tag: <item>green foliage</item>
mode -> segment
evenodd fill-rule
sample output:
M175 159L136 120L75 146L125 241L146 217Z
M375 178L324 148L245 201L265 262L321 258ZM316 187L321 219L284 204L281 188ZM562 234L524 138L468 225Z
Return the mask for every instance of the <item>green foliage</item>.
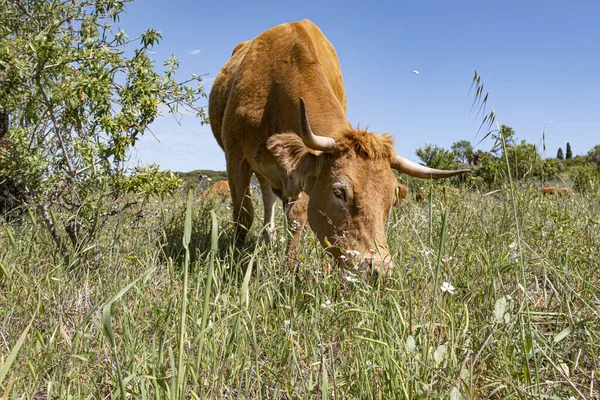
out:
M494 154L498 153L502 153L502 139L503 139L507 147L515 145L516 141L515 131L512 127L502 124L498 132L493 132L491 137L495 140L495 144L491 151Z
M452 152L442 148L436 145L426 144L425 146L416 149L415 153L422 161L426 165L432 168L443 169L451 169L454 165L454 155Z
M581 165L577 165L570 170L570 177L573 182L573 188L579 191L586 192L596 192L600 186L600 169L596 166L592 164L585 164Z
M488 154L480 150L472 154L473 164L477 166L472 174L477 178L478 184L490 188L495 188L507 181L510 171L510 176L513 181L534 180L546 181L555 177L559 172L560 166L556 160L550 159L542 159L536 146L523 140L518 144L514 129L502 124L499 131L490 133L495 140L494 146Z
M594 164L599 167L600 167L600 144L596 144L592 149L588 151L587 158L586 157L587 162Z
M567 142L566 149L566 159L571 159L573 156L571 146L569 142Z
M560 168L559 162L550 158L542 160L540 171L538 176L543 179L550 179L558 175Z
M526 142L523 139L519 145L508 145L506 149L506 154L509 163L512 176L516 180L521 180L526 178L529 176L541 176L541 157L537 150L537 146Z
M560 160L564 160L564 154L562 148L559 148L557 154L556 158Z
M472 144L467 140L461 140L454 143L451 147L457 162L464 163L473 164L473 152L474 152Z
M570 159L566 159L565 158L564 163L567 168L571 168L577 166L586 165L584 164L588 163L587 158L584 156L579 155Z
M211 218L211 211L216 211L223 215L227 215L231 214L229 200L223 201L219 198L215 198L201 201L202 197L199 193L196 202L198 203L192 210L191 217L191 238L188 245L190 254L190 259L195 262L198 255L198 250L206 248L210 246ZM174 209L161 212L162 217L161 224L162 228L161 237L162 255L164 260L172 260L178 263L182 261L185 254L185 249L182 244L181 238L184 234L186 213L186 208L182 205Z
M558 163L552 159L542 159L535 145L522 141L519 144L507 145L506 150L506 156L496 157L490 154L483 154L478 157L479 167L475 169L474 174L482 184L489 188L497 187L507 180L509 168L513 180L518 181L536 179L546 180L552 178L558 174ZM509 161L507 166L506 157Z
M160 32L150 29L133 40L115 26L128 1L106 0L59 1L1 2L0 9L0 107L10 115L9 138L13 148L14 162L0 171L2 177L12 176L18 178L26 193L25 206L35 211L51 234L55 244L65 254L69 248L79 249L93 242L110 217L152 196L169 193L182 182L172 174L160 172L157 166L130 169L127 163L129 151L159 115L159 105L176 114L180 107L194 110L201 119L205 118L204 110L195 104L204 94L198 76L180 84L175 78L179 62L174 56L163 64L163 71L158 71L150 52L161 39ZM59 213L64 223L57 223L53 213Z

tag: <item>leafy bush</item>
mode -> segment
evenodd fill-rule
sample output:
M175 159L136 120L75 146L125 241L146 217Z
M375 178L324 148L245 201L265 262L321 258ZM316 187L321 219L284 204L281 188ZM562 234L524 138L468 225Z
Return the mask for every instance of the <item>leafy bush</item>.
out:
M570 176L573 181L573 188L579 191L586 192L596 192L600 186L600 174L599 169L595 166L591 164L585 164L573 167L570 172Z
M506 154L499 157L486 153L478 155L478 162L479 166L475 169L474 174L482 184L489 188L497 187L507 180L509 171L513 180L518 181L537 179L546 180L555 177L559 171L559 167L557 161L552 159L542 159L535 145L528 143L523 140L519 144L507 145L506 150Z
M447 150L440 147L436 145L426 144L424 147L416 149L415 153L423 162L423 163L429 167L439 169L452 169L455 165L455 161L454 163L455 156L453 152Z
M161 38L160 32L150 29L133 40L112 25L124 10L125 1L76 0L68 1L4 2L1 7L0 34L0 109L10 116L8 134L13 158L10 164L4 163L0 171L0 180L12 177L22 189L22 204L37 214L52 237L54 244L65 254L92 244L109 219L154 195L170 193L182 183L171 173L160 172L157 166L131 168L126 164L129 151L157 117L161 105L175 114L180 106L195 110L200 118L205 119L204 110L196 106L197 100L205 95L196 75L182 84L174 79L179 63L174 56L164 64L164 72L157 72L150 54ZM187 84L196 82L196 88Z

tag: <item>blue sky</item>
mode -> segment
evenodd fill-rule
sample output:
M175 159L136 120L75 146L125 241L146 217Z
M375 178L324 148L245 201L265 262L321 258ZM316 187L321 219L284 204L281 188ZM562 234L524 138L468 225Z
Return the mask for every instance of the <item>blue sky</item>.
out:
M482 138L478 130L481 118L469 113L472 100L469 90L474 71L480 74L490 95L489 102L496 112L499 123L513 126L518 138L541 145L543 129L546 125L546 156L555 157L558 148L570 141L574 154L584 154L600 141L600 1L460 1L369 2L365 1L260 1L200 2L188 0L137 0L129 5L119 24L131 38L149 27L162 31L163 39L154 57L159 62L174 54L181 60L180 79L196 74L206 74L206 90L237 44L281 23L308 18L318 25L337 50L347 91L349 121L379 133L394 134L398 153L416 161L415 148L431 143L449 148L453 142L466 138L475 144ZM154 136L146 135L136 146L133 156L142 163L156 162L166 169L185 171L196 169L225 169L225 159L208 126L201 126L193 116L184 116L179 123L168 115L152 125ZM483 142L478 148L488 151L492 144Z

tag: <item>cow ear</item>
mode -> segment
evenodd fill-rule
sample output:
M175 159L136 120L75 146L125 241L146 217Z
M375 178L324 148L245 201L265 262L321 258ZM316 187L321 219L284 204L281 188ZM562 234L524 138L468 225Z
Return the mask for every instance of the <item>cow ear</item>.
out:
M323 161L327 154L312 150L305 145L300 137L294 133L286 134L278 134L270 137L267 142L267 147L278 163L292 179L297 190L309 193L321 172Z
M395 192L395 197L394 206L400 206L406 198L408 193L408 189L405 185L398 183L396 183Z

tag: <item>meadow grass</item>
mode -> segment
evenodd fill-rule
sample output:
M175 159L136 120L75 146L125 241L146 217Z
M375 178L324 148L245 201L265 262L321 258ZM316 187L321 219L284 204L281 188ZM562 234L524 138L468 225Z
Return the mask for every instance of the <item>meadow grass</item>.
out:
M0 256L0 395L4 398L33 399L125 398L158 399L343 399L490 398L591 399L600 397L600 200L597 194L573 194L564 198L542 196L527 186L487 193L463 189L461 196L433 191L431 204L410 199L392 212L387 225L388 242L397 264L391 279L365 281L355 269L338 269L309 232L304 235L298 265L284 264L286 230L280 216L277 242L272 244L261 241L258 214L246 252L241 255L229 248L232 233L228 201L204 201L196 194L188 199L183 191L174 199L155 203L144 219L121 217L107 241L118 237L117 245L68 266L50 250L49 239L33 219L2 226Z

